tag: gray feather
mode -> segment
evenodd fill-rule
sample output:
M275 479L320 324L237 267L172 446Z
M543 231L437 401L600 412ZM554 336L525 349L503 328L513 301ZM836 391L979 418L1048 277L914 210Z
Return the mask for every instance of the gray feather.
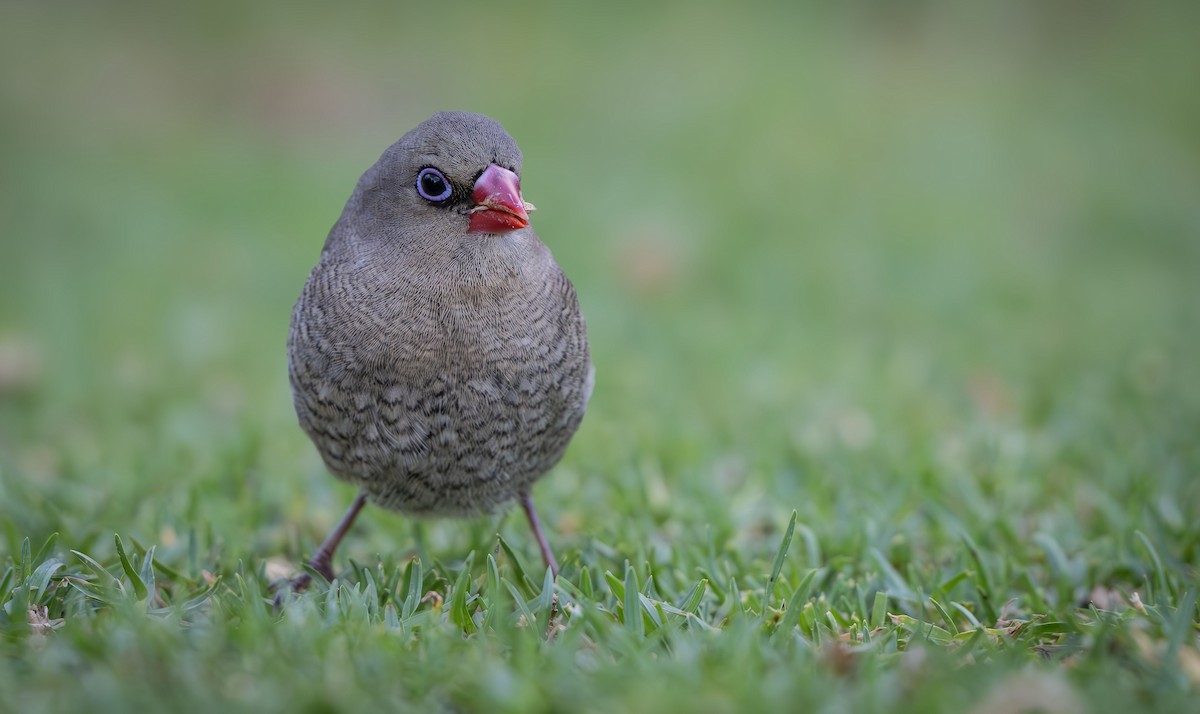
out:
M559 460L583 417L593 380L584 322L573 287L531 227L497 235L467 233L467 207L433 205L416 194L415 179L422 166L437 165L460 192L491 162L520 173L521 155L514 141L497 122L480 114L439 113L394 143L362 177L332 231L294 309L288 341L289 371L297 415L331 471L339 478L361 486L374 503L413 514L469 515L491 511L524 493Z

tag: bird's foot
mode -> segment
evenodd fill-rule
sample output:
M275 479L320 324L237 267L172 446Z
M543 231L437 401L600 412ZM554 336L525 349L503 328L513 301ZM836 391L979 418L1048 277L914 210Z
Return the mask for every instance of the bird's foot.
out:
M309 564L310 568L318 573L328 582L332 582L335 576L333 569L330 555L323 551L315 555ZM311 581L311 577L307 572L301 575L306 578L305 587Z
M311 584L313 579L310 572L305 571L288 580L278 582L272 587L275 591L274 605L279 608L288 592L299 593L307 589ZM322 576L328 583L335 579L330 557L321 558L319 553L309 564L310 568Z
M366 493L360 493L332 532L320 546L309 562L309 568L322 576L325 580L331 582L334 578L332 563L333 554L342 539L367 501ZM286 591L280 587L275 598L275 605L278 607L287 591L302 592L311 584L312 578L311 574L306 571L288 581L289 586Z

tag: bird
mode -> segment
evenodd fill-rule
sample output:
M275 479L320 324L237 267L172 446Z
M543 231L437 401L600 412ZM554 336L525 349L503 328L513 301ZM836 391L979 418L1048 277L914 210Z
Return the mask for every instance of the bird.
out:
M310 569L333 581L333 553L367 502L416 517L469 517L492 513L518 502L523 509L546 566L557 578L558 566L531 498L532 486L558 463L582 420L595 383L586 329L576 290L529 223L532 206L521 193L522 153L499 121L479 113L438 112L393 143L361 177L331 231L293 309L287 343L289 379L297 418L333 476L360 489L349 509L309 560ZM307 571L290 582L299 591L312 581Z

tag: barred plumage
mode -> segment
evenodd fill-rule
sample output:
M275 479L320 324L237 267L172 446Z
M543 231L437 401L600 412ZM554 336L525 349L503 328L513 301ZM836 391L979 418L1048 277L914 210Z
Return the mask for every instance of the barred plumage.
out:
M361 179L329 237L295 307L288 341L289 371L298 419L335 476L360 486L368 500L405 513L460 516L488 512L527 494L533 483L557 463L582 419L593 382L584 323L573 287L531 227L486 234L469 229L472 214L483 209L471 199L471 188L490 165L505 176L519 175L521 158L517 145L496 121L480 115L451 112L437 114L395 143ZM415 186L418 171L435 166L455 188L451 198L436 204L421 196Z

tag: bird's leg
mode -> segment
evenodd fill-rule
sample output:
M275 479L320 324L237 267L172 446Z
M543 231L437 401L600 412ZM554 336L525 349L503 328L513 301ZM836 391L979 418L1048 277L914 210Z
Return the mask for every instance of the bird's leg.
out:
M360 493L336 526L313 555L309 563L310 567L331 582L334 576L332 565L332 555L348 531L366 502L366 493ZM291 587L293 591L302 591L311 583L311 575L305 571L291 581Z
M559 570L558 566L544 533L530 494L527 492L520 495L520 502L535 536L546 566L550 568L554 577L557 577Z

